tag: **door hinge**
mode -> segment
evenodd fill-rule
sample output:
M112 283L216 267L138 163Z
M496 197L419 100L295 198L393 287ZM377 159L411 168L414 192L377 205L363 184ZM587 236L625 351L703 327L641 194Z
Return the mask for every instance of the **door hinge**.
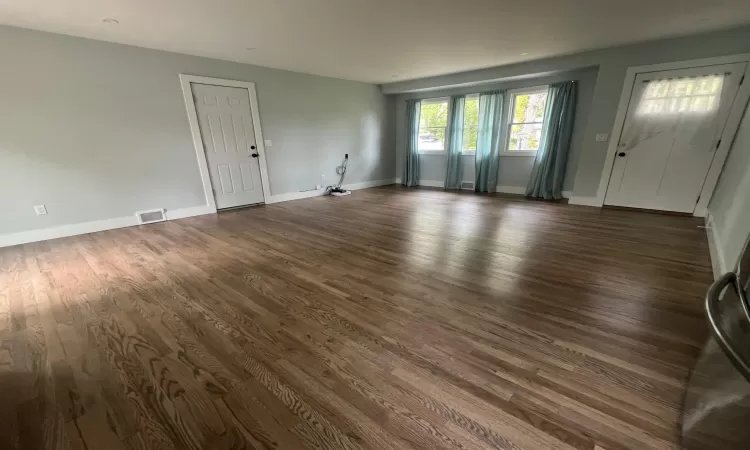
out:
M719 139L716 145L716 149L718 149L719 148L722 141L723 140Z

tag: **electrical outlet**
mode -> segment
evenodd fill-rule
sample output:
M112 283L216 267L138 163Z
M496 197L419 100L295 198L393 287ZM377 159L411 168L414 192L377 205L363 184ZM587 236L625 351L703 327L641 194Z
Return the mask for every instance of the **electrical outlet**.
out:
M47 213L46 206L44 205L35 205L34 208L36 214L39 215L46 215Z
M273 143L272 144L272 140L264 140L264 145L267 147L272 147Z
M316 184L316 190L320 190L322 189L322 185L318 184L317 186Z
M599 142L606 142L608 139L609 135L606 133L598 133L600 134L596 134L596 141Z

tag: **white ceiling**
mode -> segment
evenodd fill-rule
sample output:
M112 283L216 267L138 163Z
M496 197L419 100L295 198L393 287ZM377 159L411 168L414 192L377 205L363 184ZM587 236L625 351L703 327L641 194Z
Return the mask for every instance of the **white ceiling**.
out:
M380 83L404 80L493 66L627 43L725 28L750 22L750 0L304 0L0 0L0 23L16 26L144 47L361 81ZM105 17L119 20L116 25L102 23Z

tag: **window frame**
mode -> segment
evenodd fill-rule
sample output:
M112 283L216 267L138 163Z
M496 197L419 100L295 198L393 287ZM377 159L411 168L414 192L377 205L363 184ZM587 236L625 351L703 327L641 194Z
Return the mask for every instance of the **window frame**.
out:
M549 89L549 85L538 86L522 88L507 91L509 100L507 109L504 112L506 115L505 141L501 151L501 156L513 156L528 157L537 155L538 150L510 150L511 128L514 125L520 125L530 123L526 122L517 123L513 122L513 114L515 107L515 101L517 96L521 95L532 94L547 93ZM544 120L541 121L542 127L545 126ZM547 104L545 101L545 113Z
M449 118L451 113L450 109L451 105L450 96L444 96L442 97L437 97L425 99L420 100L420 123L421 121L421 109L422 105L426 104L447 103L447 113ZM422 150L418 148L418 154L433 155L439 155L446 154L446 144L444 141L442 150ZM445 132L445 136L448 137L448 124L449 120L446 120ZM423 127L419 127L420 130ZM432 128L437 128L435 127L429 127Z

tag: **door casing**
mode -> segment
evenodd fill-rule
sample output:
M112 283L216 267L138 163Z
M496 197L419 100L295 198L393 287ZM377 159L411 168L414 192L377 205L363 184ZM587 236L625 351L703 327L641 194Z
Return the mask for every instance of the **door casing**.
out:
M646 118L636 113L647 85L646 80L668 80L724 74L717 107L701 119L680 115L676 121L670 116L648 116L660 132L642 141L635 135L612 137L619 139L618 153L625 151L625 158L615 158L605 197L605 205L693 214L715 154L715 150L740 87L740 81L748 63L705 66L690 68L637 74L622 132L627 134L630 121L641 124L644 129L651 129ZM695 130L710 127L711 132L704 131L698 140L699 144L692 141L696 137ZM687 120L691 125L678 126L682 120Z
M255 83L183 74L179 76L186 107L193 141L207 205L215 212L217 211L216 204L210 177L209 170L200 130L192 89L192 83L242 88L248 90L253 125L256 136L256 141L263 191L264 203L270 203L270 190L263 134L261 127Z
M680 69L712 65L750 62L750 53L727 56L632 67L628 68L625 79L614 124L610 137L609 144L597 191L596 197L571 197L569 203L590 206L600 207L604 205L605 197L617 150L618 141L623 129L625 118L633 88L636 75L641 73ZM719 177L737 131L750 95L750 79L747 66L745 72L746 79L739 89L721 137L721 143L716 151L693 215L699 217L706 217L708 204L718 182Z

